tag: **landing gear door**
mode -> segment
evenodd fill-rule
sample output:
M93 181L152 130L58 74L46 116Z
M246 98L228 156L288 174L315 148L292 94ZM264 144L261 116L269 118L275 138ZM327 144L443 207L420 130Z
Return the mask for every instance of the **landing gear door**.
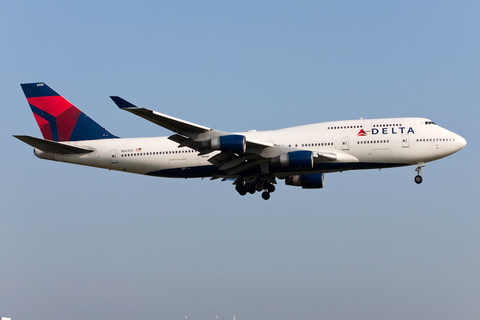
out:
M407 135L402 135L402 147L404 148L408 148L409 146L409 136Z
M112 150L111 151L111 163L114 164L119 162L118 157L118 150L114 149Z
M342 150L349 150L349 138L347 137L342 137Z

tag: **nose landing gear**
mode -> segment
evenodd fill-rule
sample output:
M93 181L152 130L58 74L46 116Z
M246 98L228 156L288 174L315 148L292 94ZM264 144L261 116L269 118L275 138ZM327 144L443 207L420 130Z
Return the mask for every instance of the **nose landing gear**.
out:
M418 165L417 163L417 168L414 170L418 173L417 174L414 179L415 183L420 184L422 183L423 179L421 175L421 171L422 169L425 165L425 163L419 163Z
M416 175L414 179L415 183L419 184L422 183L423 179L421 175Z

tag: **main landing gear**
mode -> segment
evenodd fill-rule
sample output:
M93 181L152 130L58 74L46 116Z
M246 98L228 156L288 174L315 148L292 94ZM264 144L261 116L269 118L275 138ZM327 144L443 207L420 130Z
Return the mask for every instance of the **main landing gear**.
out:
M417 168L414 170L418 173L417 174L414 179L415 183L420 184L422 183L423 179L421 175L421 172L422 168L426 165L423 163L419 163L418 165L417 163Z
M258 179L252 182L245 182L242 180L237 180L235 188L238 193L243 196L248 193L253 194L256 192L262 192L262 199L266 200L270 199L270 193L273 193L275 190L275 186L271 183L269 178L262 177L262 179Z

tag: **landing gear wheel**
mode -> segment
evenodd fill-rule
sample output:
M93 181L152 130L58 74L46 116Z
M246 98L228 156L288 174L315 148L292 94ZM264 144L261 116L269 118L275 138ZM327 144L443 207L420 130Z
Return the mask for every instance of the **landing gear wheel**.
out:
M247 192L251 194L254 194L256 191L254 185L251 183L246 183L245 186Z
M270 197L270 193L268 191L264 191L262 194L262 197L264 200L268 200Z
M426 164L422 162L417 164L417 168L414 170L418 173L417 174L414 179L415 183L419 184L422 183L423 179L421 175L421 171L422 169L425 165Z
M261 191L263 190L263 184L259 182L260 183L256 183L255 186L256 191L260 192Z
M274 192L276 188L275 187L273 184L269 184L267 187L268 192L270 193Z
M236 191L242 196L244 196L247 192L247 191L244 184L243 183L241 184L237 184L235 187Z
M422 183L423 179L422 176L418 175L414 178L415 183L419 184Z

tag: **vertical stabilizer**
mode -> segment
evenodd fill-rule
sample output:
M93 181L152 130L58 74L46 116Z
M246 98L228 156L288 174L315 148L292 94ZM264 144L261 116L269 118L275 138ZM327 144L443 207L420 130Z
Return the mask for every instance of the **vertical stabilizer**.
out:
M68 141L91 140L117 138L60 95L43 82L37 83L20 84L22 88L36 120L45 139L56 141Z

